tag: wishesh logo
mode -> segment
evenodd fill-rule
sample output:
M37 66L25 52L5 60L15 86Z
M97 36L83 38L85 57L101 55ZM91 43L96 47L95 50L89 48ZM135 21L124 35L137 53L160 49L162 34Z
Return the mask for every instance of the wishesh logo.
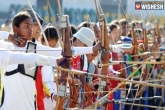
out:
M135 6L137 10L141 9L141 4L136 4Z
M142 1L144 2L135 2L135 9L138 10L164 10L164 2L162 1L154 1L156 2L150 1L151 2L147 1L146 2Z

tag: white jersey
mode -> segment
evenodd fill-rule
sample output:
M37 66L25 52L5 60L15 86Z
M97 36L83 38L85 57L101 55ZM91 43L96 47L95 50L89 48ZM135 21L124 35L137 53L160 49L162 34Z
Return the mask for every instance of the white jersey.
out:
M33 79L18 72L19 73L14 74L10 76L6 76L2 75L2 82L4 86L5 95L4 102L1 108L1 110L35 110L35 93L36 91L34 81ZM44 60L49 63L44 64L42 61L44 59L44 57L42 58L40 57L42 60L39 60L38 57L40 56L33 54L14 54L16 53L12 54L11 52L4 51L0 51L0 60L1 74L4 74L6 69L6 71L10 71L16 69L18 64L11 64L14 63L26 63L30 65L35 65L35 61L36 62L41 65L56 65L55 60L57 59L53 58L55 59L52 58L48 61ZM54 64L49 61L53 60ZM35 57L32 56L36 55L35 56ZM4 68L5 66L6 68ZM8 65L9 64L11 65Z
M0 49L0 70L2 78L1 79L2 81L1 86L2 84L6 87L4 87L5 93L5 98L4 103L1 109L2 110L12 110L10 109L17 110L15 109L19 110L18 109L19 106L22 110L22 108L26 110L25 108L28 108L29 105L25 106L21 105L25 102L22 102L22 99L20 99L20 95L23 98L27 98L27 100L25 101L31 102L30 100L35 100L35 98L33 96L33 99L30 97L23 97L23 91L25 94L27 90L30 94L27 95L31 96L29 95L34 96L34 95L35 89L34 85L33 80L31 81L29 80L33 78L31 78L23 77L25 76L19 73L10 76L10 77L2 75L5 73L6 67L10 69L9 67L14 67L15 64L17 63L21 63L33 65L35 64L35 62L41 65L56 65L56 58L51 57L47 57L40 55L29 53L20 53L14 52L14 53L10 51L4 51L4 49ZM12 106L12 104L13 103L15 104L20 103L20 105L14 106ZM28 88L25 92L24 90L24 86L28 87ZM14 64L14 65L6 66L10 64ZM24 79L24 82L20 83L20 81L21 80L22 82ZM17 91L15 91L15 88L19 90ZM14 78L17 81L13 81ZM20 91L19 94L16 92ZM13 107L11 109L10 106L11 106ZM17 78L20 78L20 80L19 79ZM33 87L30 87L31 86ZM31 92L32 91L34 92Z
M4 81L3 79L4 87L5 96L4 98L4 102L1 108L1 110L36 110L35 102L36 98L35 92L36 94L36 89L34 81L31 77L26 76L18 72L17 73L9 76L4 76ZM37 53L40 54L49 56L53 56L60 57L61 55L61 48L51 48L44 46L38 44L36 47ZM27 44L25 47L21 47L21 48L16 46L11 43L3 42L5 41L0 40L0 47L11 50L26 50L27 46ZM84 54L88 54L93 52L92 47L88 47L84 48L80 47L75 47L77 48L72 48L73 52L74 55L78 55L84 53ZM26 67L25 70L26 74L31 73L31 72L36 65L34 64L26 64L25 67ZM6 69L6 72L9 72L15 70L16 68L17 70L18 64L11 64L13 65L8 65ZM19 51L24 53L26 52L24 51ZM44 50L51 50L49 51L43 51ZM41 50L43 50L42 51L38 51Z
M35 110L36 108L35 103L36 97L35 92L36 94L36 89L34 80L30 77L24 75L19 72L9 76L4 76L3 82L4 84L4 91L5 93L4 102L1 108L0 109L3 110ZM36 49L38 54L40 54L48 56L61 57L62 48L52 48L44 46L40 44L37 44ZM25 47L18 47L16 46L12 43L4 42L3 40L0 40L0 48L4 48L8 50L17 50L23 53L25 53L28 45L27 43ZM85 48L79 47L73 47L72 50L73 55L75 55L88 54L93 53L93 47L83 47ZM35 71L34 70L33 68L37 65L34 64L26 64L25 67L25 72L26 74L30 74ZM9 72L14 70L17 69L18 65L18 63L16 64L8 65L6 69L6 72ZM5 32L0 32L0 37L1 35L3 39L8 37L9 34ZM30 62L34 62L34 60L33 60ZM21 50L26 50L24 51ZM49 51L46 50L51 50ZM46 51L43 51L44 50Z
M50 66L44 66L41 68L42 80L43 84L45 85L44 88L45 88L49 91L46 91L49 93L45 93L50 96L52 95L50 94L52 94L56 95L57 93L57 86L55 82L54 81L54 72L52 67ZM55 101L50 98L52 97L47 98L46 96L43 101L44 103L45 110L53 110L54 107L55 109Z

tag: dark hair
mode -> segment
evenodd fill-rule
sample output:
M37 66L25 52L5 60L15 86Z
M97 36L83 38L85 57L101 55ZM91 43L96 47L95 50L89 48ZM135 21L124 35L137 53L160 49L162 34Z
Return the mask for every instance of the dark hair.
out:
M135 29L134 31L136 34L137 35L141 33L143 31L140 29Z
M48 24L44 30L45 35L48 40L48 41L54 39L57 41L58 41L58 37L57 30L55 27L50 24ZM43 36L42 35L41 41L44 42L45 40Z
M35 15L34 15L32 10L30 9L25 9L21 11L23 11L28 12L32 18L33 19L33 23L37 22L37 19L35 17ZM43 20L38 14L39 13L35 12L36 15L41 24L42 25L44 21Z
M12 22L12 26L14 26L19 27L20 25L25 19L30 18L32 17L28 14L30 13L24 12L20 12L16 14L13 18Z
M93 46L95 46L97 42L98 41L94 41L93 44Z
M138 21L138 22L142 28L143 25L142 24L142 21Z
M132 21L131 25L134 27L135 27L139 24L140 24L138 21ZM141 25L142 25L143 24L141 24Z
M165 29L165 27L163 26L159 26L159 30L162 31L164 31Z
M94 28L98 28L97 24L95 23L93 27Z
M90 27L90 23L86 21L81 23L80 23L77 28L78 30L82 28L82 27L86 27L89 28Z
M70 25L71 27L71 31L70 35L72 38L73 34L74 34L78 31L77 30L75 26L74 25Z
M109 27L110 31L113 31L114 28L117 28L117 25L115 24L110 24Z
M132 23L132 26L135 27L136 27L136 23Z
M73 25L71 25L71 31L70 36L71 38L73 37L73 41L73 42L77 39L74 37L73 36L73 34L75 34L77 31L76 27Z

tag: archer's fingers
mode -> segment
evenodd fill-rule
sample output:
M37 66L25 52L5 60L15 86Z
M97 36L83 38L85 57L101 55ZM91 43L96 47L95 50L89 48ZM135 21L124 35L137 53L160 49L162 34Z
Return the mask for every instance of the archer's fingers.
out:
M139 85L140 84L137 84L133 86L137 88Z

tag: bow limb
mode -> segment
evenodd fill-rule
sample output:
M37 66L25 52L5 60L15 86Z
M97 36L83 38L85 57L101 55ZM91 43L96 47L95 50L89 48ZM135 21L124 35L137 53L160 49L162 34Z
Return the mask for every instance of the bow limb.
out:
M94 25L96 24L92 23L89 13L87 13L87 17L88 15L87 20L89 23L90 27L89 27L93 32L94 30ZM95 42L98 42L96 40L95 38Z
M155 78L158 79L156 78L161 79L163 78L163 76L165 68L165 64L161 64L163 65L160 65L160 67L159 71L160 69L159 74L158 72ZM159 56L160 61L165 61L165 59L164 54L160 54L160 58ZM161 106L163 101L163 99L161 99L159 103L159 106ZM161 93L162 98L164 94L164 90L162 89L161 89L162 92ZM160 82L162 83L158 83L164 85L164 81ZM160 43L159 40L158 43ZM161 78L160 76L161 73ZM159 33L159 32L158 31L158 33ZM158 37L159 37L159 36L158 35Z
M147 52L148 50L148 40L145 26L145 22L142 22L143 32L143 52ZM149 69L147 65L146 66L144 70L143 80L147 80L147 77L149 72L148 68ZM148 58L148 55L145 55L142 57L144 61L145 60Z
M157 42L156 42L159 47L161 43L161 37L158 23L156 21L155 28L155 33L157 37ZM161 61L165 61L165 59L163 55L164 54L160 54L159 58ZM160 64L160 68L161 70L160 71L163 72L162 70L163 70L165 69L165 64L161 65ZM162 98L159 103L159 106L161 106L163 101ZM163 97L163 94L165 93L162 92L161 96ZM160 74L159 72L158 74ZM163 91L163 89L161 90ZM162 78L162 77L161 76L161 78ZM163 82L162 81L162 83L163 83Z
M132 44L133 48L134 46L132 54L135 55L139 54L138 53L138 48L139 42L138 44L137 39L134 29L136 27L136 23L134 28L133 24L131 24L131 30ZM130 83L130 88L129 86L128 92L126 97L127 99L131 91L132 85L132 83ZM138 61L139 60L139 56L134 56L133 59L134 61ZM134 70L132 66L131 70L133 73ZM133 80L133 79L134 78L130 79ZM137 67L136 66L136 68L137 68ZM131 74L132 74L132 73L131 72Z
M123 12L125 18L128 23L128 20L126 14L122 5L121 0L118 0L118 2Z
M100 4L97 3L96 0L94 0L96 9L97 17L99 21L99 24L101 32L101 53L102 51L101 59L101 63L104 64L108 63L109 61L109 45L108 32L106 22L105 16L100 5ZM109 85L103 85L106 84L107 80L108 79L103 79L102 77L100 83L104 84L100 86L104 86L99 88L101 88L106 91L107 90L108 92L109 88ZM101 67L101 74L105 76L107 76L108 68L108 66L104 66L106 67ZM105 110L106 108L107 110L108 106L106 103L104 106ZM96 109L96 104L95 107ZM101 89L100 91L102 91Z
M157 51L159 48L161 41L161 37L158 23L156 20L155 25L155 31L154 35L155 33L154 40L152 50L153 51ZM165 60L160 58L162 58L162 55L161 57L159 53L155 53L155 55L153 52L154 59L155 61L158 56L159 56L160 60L163 61ZM164 69L165 65L164 64L160 66L163 66L160 68ZM161 104L161 100L160 103L158 104ZM155 66L154 64L153 68ZM154 68L153 69L154 71ZM150 74L150 76L151 76L151 75Z
M130 23L128 22L128 18L127 19L126 12L124 10L123 6L122 6L121 0L118 0L118 2L120 6L124 15L125 19L126 19L127 23ZM128 26L126 27L126 31L128 31ZM129 24L128 24L129 25Z
M142 45L138 48L142 48L142 52L147 52L148 50L148 40L146 32L145 23L142 19L142 23L143 35L143 45ZM142 68L142 70L140 78L141 81L146 80L148 75L149 71L148 65L146 63L145 68ZM144 91L146 87L147 86L142 86L140 90L139 91L140 86L138 84L138 88L135 93L135 98L141 96ZM142 56L144 62L148 57L148 55L143 55L145 56ZM131 109L132 110L133 106L132 104ZM133 105L135 102L134 100Z
M49 46L48 41L43 30L38 18L29 0L26 0L32 11L35 17L35 19L36 19L39 26L43 35L45 41L47 46Z
M118 0L118 2L123 12L125 18L128 23L128 20L125 12L121 2L122 1ZM121 69L123 70L121 71L124 76L126 77L126 70L124 69L125 70ZM126 96L127 98L129 94L131 89L132 84L130 82L130 87L128 91L128 95ZM121 68L125 68L125 67L124 63L121 63ZM132 31L130 32L132 32L131 35L135 36L134 30ZM134 43L137 43L137 40L136 39L132 41L134 41ZM134 48L134 53L135 51L135 46ZM126 88L126 84L124 87ZM131 27L131 29L132 29L132 28ZM137 44L137 45L138 45L139 44ZM122 108L122 107L121 106L121 108Z
M161 42L161 38L160 34L159 25L157 21L156 21L155 25L155 29L157 38L157 43L160 44Z
M97 95L96 99L98 102L100 95L100 87L101 81L99 77L98 80L98 85L99 87L96 92ZM94 31L93 25L90 18L89 14L87 12L88 18L89 19L87 19L90 25L90 28ZM95 103L94 109L97 110L98 103ZM87 106L91 105L93 102L92 103L89 99ZM89 91L91 89L88 89L88 85L87 85L84 87L86 88L84 89ZM93 95L89 94L87 94L91 97ZM95 6L97 3L95 0ZM95 38L95 42L98 42L96 40ZM98 6L99 5L97 5L97 6ZM98 11L97 10L97 12L98 12Z
M88 12L87 14L88 18L87 16L87 22L88 20L90 24L91 22L91 20Z
M143 49L142 50L143 52L147 52L148 50L148 40L146 32L145 24L144 20L142 23L143 33L143 43L142 47L139 47ZM140 80L142 80L143 81L148 79L147 76L148 78L149 70L148 66L146 63L145 68L142 69ZM140 90L139 91L138 93L139 85L135 95L135 98L141 95L142 95L143 91L144 93L145 87L146 86L142 86ZM144 61L148 58L148 55L145 55L143 56L142 57Z
M137 55L138 54L138 46L139 45L137 41L137 37L134 30L137 26L136 22L132 22L132 24L131 24L131 36L132 36L132 44L134 48L132 53L133 53L133 55ZM126 98L128 98L129 95L131 91L131 88L132 88L132 83L130 83L130 86L128 90L128 92ZM137 57L136 56L134 56L134 58L133 59L134 61L138 61L139 58L138 56ZM135 21L135 18L134 16L133 13L132 13L132 19ZM137 34L138 34L138 37L140 36L140 33L138 32ZM132 69L133 72L133 67L130 68ZM133 78L131 80L133 80ZM131 11L132 12L132 11ZM134 25L133 24L134 24Z

